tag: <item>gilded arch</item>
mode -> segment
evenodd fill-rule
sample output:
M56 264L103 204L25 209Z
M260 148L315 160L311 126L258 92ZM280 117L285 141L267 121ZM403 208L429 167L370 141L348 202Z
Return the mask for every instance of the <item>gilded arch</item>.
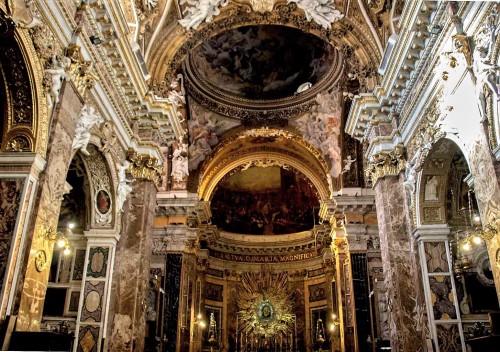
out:
M165 31L164 37L155 38L159 44L150 55L149 65L152 76L157 85L156 90L160 92L170 89L168 84L175 75L184 59L193 48L212 37L227 30L247 25L277 25L293 27L315 35L335 46L348 46L354 48L355 54L362 65L377 67L381 57L375 41L367 30L353 19L347 18L334 23L330 29L325 29L316 23L307 21L302 11L294 4L276 4L272 12L260 12L252 11L248 5L238 5L233 3L222 9L221 14L210 23L202 24L198 30L190 32L185 31L178 24ZM176 16L171 14L170 18L176 22Z
M211 158L205 161L199 175L198 198L206 201L210 200L218 185L223 179L236 172L251 166L258 166L262 167L273 166L288 167L299 174L311 184L316 191L319 200L323 202L331 198L333 191L341 188L339 179L332 180L329 175L329 168L321 152L309 144L301 137L289 131L277 130L264 128L251 130L227 139L218 147ZM261 141L256 145L256 141Z
M8 106L5 112L5 120L3 131L1 151L30 151L45 156L48 137L48 122L49 118L43 82L43 68L35 49L28 29L14 26L13 22L8 18L4 12L0 11L0 34L4 47L0 60L5 80L2 84L6 89L8 97Z

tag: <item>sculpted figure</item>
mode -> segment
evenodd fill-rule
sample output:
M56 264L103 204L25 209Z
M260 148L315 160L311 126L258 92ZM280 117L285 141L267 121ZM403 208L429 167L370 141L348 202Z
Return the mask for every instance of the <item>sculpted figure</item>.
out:
M484 89L485 84L497 100L499 100L499 66L491 61L494 47L497 39L500 28L499 24L498 13L495 7L491 13L487 18L479 35L476 41L477 44L473 54L473 70L476 81L476 97L478 102L481 115L484 119L486 111L486 100L489 93Z
M75 132L76 132L72 145L73 150L79 150L85 155L89 155L87 148L91 135L90 129L95 125L99 125L105 121L99 116L94 107L88 105L84 105L80 113L79 119L78 119Z
M184 18L178 21L182 26L188 30L195 29L204 21L208 23L212 21L213 17L220 14L220 7L226 6L229 2L229 0L181 0L178 4L183 5L187 3L191 7L187 7L183 12Z
M343 18L345 16L333 6L334 0L288 0L288 3L295 2L299 8L303 10L308 21L313 20L324 28L328 30L331 26L331 24Z
M358 159L356 158L352 159L350 155L349 154L345 160L344 158L344 167L342 171L342 174L347 172L350 171L352 164Z
M67 57L63 57L60 61L55 55L52 58L52 67L44 71L51 75L51 83L50 92L47 96L47 104L50 109L59 102L59 95L63 80L69 80L70 78L69 74L67 71L71 64L71 59Z
M126 160L121 164L117 163L116 165L118 172L118 177L117 200L117 209L123 212L123 206L128 196L132 190L132 186L128 184L134 181L129 179L126 176L126 172L130 166L130 162Z
M188 165L188 145L183 142L183 136L180 136L178 143L177 148L175 148L172 156L172 167L171 176L175 182L180 182L185 181L189 174Z

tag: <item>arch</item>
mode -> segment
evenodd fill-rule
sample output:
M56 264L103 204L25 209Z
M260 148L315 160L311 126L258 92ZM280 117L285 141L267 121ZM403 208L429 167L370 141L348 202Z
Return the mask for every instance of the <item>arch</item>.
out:
M212 157L204 162L199 175L198 194L198 199L207 201L211 199L218 185L222 180L245 167L256 166L286 166L299 173L308 180L316 191L320 201L325 201L331 198L333 191L340 189L340 181L336 178L333 182L329 173L329 168L320 151L306 142L303 138L288 131L265 129L249 130L251 131L236 136L223 142L221 146L217 149ZM254 138L268 138L269 142L256 147L250 142ZM287 147L287 141L294 145L294 149Z
M428 224L444 224L448 223L447 203L448 191L451 182L449 177L450 167L454 159L459 156L465 163L467 170L467 175L470 175L470 169L466 155L461 147L458 137L454 136L448 136L435 143L427 156L422 169L418 174L415 200L416 212L416 220L417 226Z
M30 151L45 157L48 140L48 133L49 113L47 107L45 91L43 87L43 68L31 39L28 29L14 26L7 18L4 12L0 11L1 26L4 30L0 35L3 48L0 58L5 79L5 86L9 97L5 123L4 122L1 150ZM13 95L17 99L12 99Z
M90 154L89 156L82 155L79 151L74 152L72 161L77 154L81 158L85 168L89 184L89 197L88 201L90 217L88 220L91 227L96 228L108 228L106 229L116 228L117 224L116 194L117 180L115 167L111 155L106 155L100 151L100 144L99 137L93 135L91 138L87 148ZM109 209L102 211L103 209L99 204L100 200L109 202Z
M204 23L196 30L191 32L175 30L181 25L170 27L170 31L165 31L164 37L159 37L155 39L160 44L156 47L156 51L150 53L148 65L153 78L157 84L170 81L175 75L181 64L190 51L204 41L225 31L248 25L277 25L293 27L317 36L335 46L347 45L357 49L355 54L362 64L377 67L381 58L381 54L374 39L364 31L359 24L347 18L333 24L331 29L326 30L314 22L309 22L295 4L283 5L276 6L272 12L261 13L256 11L249 11L246 7L237 5L230 5L222 9L221 13L212 23Z

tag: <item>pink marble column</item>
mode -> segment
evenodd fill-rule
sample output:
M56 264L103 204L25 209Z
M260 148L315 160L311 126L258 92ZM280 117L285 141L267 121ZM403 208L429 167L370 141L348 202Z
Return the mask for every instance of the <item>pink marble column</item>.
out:
M113 274L109 316L107 350L115 352L128 351L140 352L144 350L144 344L146 321L146 299L148 287L150 264L151 242L150 237L153 227L153 220L155 212L156 186L150 181L136 180L133 184L133 191L123 206L121 236L117 244L115 264Z
M418 254L416 242L411 233L410 214L402 180L399 176L386 176L378 179L374 188L376 193L376 206L380 238L381 251L384 274L384 282L387 289L391 347L393 352L424 351L425 339L425 306L423 302L423 296Z

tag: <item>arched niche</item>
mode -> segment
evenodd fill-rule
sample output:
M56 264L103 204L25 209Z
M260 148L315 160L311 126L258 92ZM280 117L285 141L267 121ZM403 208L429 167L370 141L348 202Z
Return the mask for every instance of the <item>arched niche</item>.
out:
M433 146L428 155L419 176L416 194L417 222L418 225L430 224L446 224L458 216L459 209L467 206L460 197L463 192L467 193L470 188L464 180L469 176L470 170L463 152L455 142L449 139L441 139Z
M0 151L19 151L36 152L43 156L45 156L48 136L48 124L49 116L43 84L43 69L27 28L15 27L12 21L8 19L6 14L0 10L0 86L0 92L3 108L0 112L2 119L0 146Z

